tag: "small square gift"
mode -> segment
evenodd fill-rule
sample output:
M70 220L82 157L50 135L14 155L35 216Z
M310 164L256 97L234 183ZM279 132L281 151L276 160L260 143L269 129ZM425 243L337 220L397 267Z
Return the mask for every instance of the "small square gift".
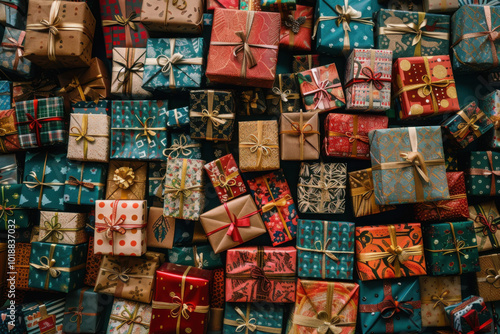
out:
M204 244L202 245L194 245L190 247L174 247L168 250L168 262L186 266L192 266L196 268L205 269L214 269L223 267L222 259L220 254L215 254L210 244Z
M33 68L30 61L24 58L24 48L26 32L24 30L20 30L6 26L0 47L0 58L2 61L0 67L7 72L16 74L25 78L30 78L33 74Z
M110 138L109 139L110 119L109 115L95 114L78 114L72 113L70 116L70 123L69 128L70 130L67 155L68 159L83 161L108 162L109 158Z
M149 329L151 321L152 309L151 305L132 301L120 298L115 298L113 303L109 322L107 325L107 333L126 334L149 334Z
M239 196L246 193L246 187L235 160L232 154L228 154L205 165L204 167L210 179L219 199L222 203L226 202Z
M266 103L264 89L260 88L254 88L252 89L245 89L238 92L237 99L237 105L236 109L239 115L244 115L248 116L253 115L265 114L267 108Z
M296 112L301 110L301 99L300 92L295 73L289 73L285 74L277 74L274 84L272 89L269 89L266 96L267 108L269 113L275 115L279 115L283 113Z
M285 17L282 22L280 37L280 47L288 48L290 50L311 51L311 44L312 46L311 38L313 26L313 8L308 6L297 5L296 8L287 14L285 13L282 15Z
M104 198L104 190L107 170L105 165L92 163L82 163L68 162L68 167L67 180L65 181L64 202L69 204L84 205L95 205L96 201Z
M296 290L295 276L296 270L296 248L291 246L275 248L273 247L261 246L257 247L254 246L250 247L242 247L228 250L226 258L226 302L259 302L282 303L291 303L295 302ZM265 277L265 279L255 279L256 275Z
M341 82L338 75L337 69L335 63L315 68L298 73L297 76L304 105L307 111L325 112L343 107L346 104Z
M354 239L355 227L354 223L331 221L309 220L299 219L297 237L298 276L302 278L327 279L353 279L354 250Z
M462 301L461 284L460 276L433 277L431 276L419 276L420 282L421 310L422 316L422 326L427 327L444 327L449 326L449 320L445 311L445 307Z
M96 24L96 21L86 2L54 1L33 0L29 2L26 28L25 57L33 63L44 68L76 68L89 66L91 61L92 46ZM54 29L58 29L55 33Z
M246 10L241 11L228 9L224 10L216 9L214 15L212 33L207 63L206 75L211 82L256 87L270 88L275 78L277 64L281 17L280 13L265 12ZM245 42L245 50L240 47Z
M295 55L293 56L292 65L292 71L293 73L302 72L309 70L316 67L320 67L319 55Z
M313 39L316 38L316 50L321 53L325 53L333 56L346 55L355 47L370 49L374 47L373 30L374 23L372 17L372 8L371 1L367 0L360 0L342 1L336 0L332 1L328 0L318 0L316 6L316 20L314 28Z
M422 203L418 203L414 205L415 219L423 222L434 221L441 221L464 220L469 218L469 214L468 203L466 193L464 172L447 172L446 175L449 189L450 199L448 200Z
M152 317L150 331L151 334L188 332L199 333L205 333L207 328L208 321L209 301L209 285L212 273L211 271L169 263L165 263L158 269L155 290L155 295L152 304ZM188 306L187 310L182 304Z
M124 98L145 99L150 98L153 96L151 92L149 92L142 88L144 67L146 59L146 48L132 48L116 47L112 49L112 58L111 93L114 95Z
M179 108L171 109L166 111L167 119L167 128L170 129L179 129L188 126L190 121L189 114L189 107L181 107L183 108Z
M67 140L67 134L64 116L63 97L51 98L18 102L15 103L17 126L21 148L26 149L39 148L43 146L58 145L66 144Z
M84 282L86 257L88 244L86 243L75 245L68 245L40 242L33 242L31 252L29 263L29 287L39 289L64 292L66 293L84 286Z
M170 146L163 151L163 155L166 157L178 158L195 159L201 159L201 144L199 141L191 139L190 135L182 133L170 132Z
M466 180L467 190L467 195L480 196L495 196L500 194L500 179L497 180L496 176L500 174L500 153L489 151L481 151L479 152L475 151L470 153L470 160L469 164L470 168L467 172L468 176Z
M494 201L490 200L485 202L469 206L469 217L474 223L474 227L476 234L477 243L479 252L493 249L500 248L500 244L499 240L500 236L500 230L498 226L500 223L500 214Z
M21 228L27 228L30 226L29 217L29 211L22 208L19 205L21 193L23 186L22 184L9 184L1 185L0 183L0 211L2 214L0 217L0 230L9 230L9 226L13 221L16 229Z
M450 60L448 55L431 57L420 57L400 58L395 61L393 69L393 91L394 91L400 119L411 119L436 116L443 114L455 112L460 110L455 83Z
M126 256L140 256L146 252L146 236L147 212L146 201L134 200L102 200L96 202L95 221L94 250L95 254L104 254Z
M347 60L346 71L346 88L345 92L346 98L346 110L373 111L383 111L388 110L391 106L391 91L392 69L392 50L357 49L353 49Z
M228 91L200 90L192 90L190 93L190 135L192 139L202 139L214 141L230 141L233 133L235 120L234 110L235 106L232 92Z
M207 0L207 9L210 10L214 10L218 8L231 9L239 9L239 0Z
M87 218L85 213L58 212L40 211L40 224L38 241L61 244L71 244L75 245L87 242L88 240L88 236L84 229L87 222Z
M244 195L215 208L202 214L200 218L201 223L210 243L216 254L237 246L266 233L266 228L259 213L254 201L250 195Z
M94 253L94 236L89 236L88 249L85 269L86 269L84 280L84 285L95 287L96 281L98 275L101 262L103 255L98 255Z
M224 333L234 333L237 328L241 328L241 324L253 324L256 333L282 333L283 320L284 316L284 305L265 303L226 303L223 323Z
M102 307L99 303L100 299L100 295L96 293L88 287L85 287L71 292L66 296L65 313L64 312L63 329L64 333L95 333L99 331L103 323Z
M450 199L447 181L441 131L440 127L434 126L397 128L375 130L368 133L376 204L380 205L425 202ZM418 164L412 163L418 160Z
M281 143L280 148L280 155L282 160L314 160L319 158L320 154L320 142L319 121L319 117L317 113L303 113L302 111L298 113L285 113L280 115L280 139ZM294 149L298 146L299 149Z
M204 0L174 1L166 0L168 1L142 0L142 9L140 15L140 20L149 32L156 32L165 34L191 34L200 35L202 31L203 25ZM149 38L148 43L151 42Z
M17 174L20 173L17 159L15 154L4 154L0 156L0 165L3 167L0 167L0 185L19 184L18 179L22 176Z
M239 122L239 162L240 168L243 172L258 171L265 171L279 169L280 165L278 130L278 123L274 120L268 121L255 121Z
M79 114L96 114L109 115L110 113L109 105L110 101L108 100L100 100L96 102L94 101L80 101L72 104L72 113Z
M427 270L428 274L433 276L454 275L475 272L480 270L478 258L478 250L473 222L469 221L464 222L444 223L439 223L424 225L424 242Z
M247 183L257 206L262 211L261 215L272 241L273 247L291 240L295 238L297 231L297 226L298 216L293 198L292 198L289 186L282 170L279 170L274 172L248 180Z
M489 255L484 255L479 257L479 263L480 271L476 273L478 290L479 294L483 297L486 302L496 301L500 301L500 254L491 254Z
M163 197L164 187L164 183L166 168L166 162L150 162L148 170L148 206L163 207L164 198Z
M317 281L297 279L297 297L294 310L289 320L289 327L293 333L319 333L325 328L334 330L338 333L345 334L354 334L355 332L358 309L359 289L359 285L355 283Z
M394 59L402 57L447 55L449 52L450 40L449 42L450 22L450 18L448 15L434 14L419 12L396 10L380 9L376 15L377 28L376 35L377 48L393 50ZM449 69L451 72L451 63Z
M477 296L469 296L459 303L452 305L446 307L446 312L450 320L450 324L453 329L453 333L465 333L469 334L484 333L490 333L493 326L493 319L485 303L487 300Z
M167 160L164 194L164 212L166 216L176 218L192 220L198 220L203 210L205 197L204 191L203 168L205 161L201 160L173 158L169 157Z
M0 153L6 153L13 152L21 150L21 146L18 131L16 115L15 109L8 109L6 110L0 110L0 132L3 136L0 136Z
M108 200L124 200L128 199L133 200L141 200L145 199L147 186L146 184L148 164L144 162L120 161L112 160L109 165L106 184L106 194L105 198Z
M416 223L408 223L406 224L369 226L356 227L356 249L357 267L359 276L362 281L381 279L399 278L409 276L417 276L426 274L426 270L424 258L424 249L420 224Z
M203 59L204 43L203 38L152 38L148 39L142 87L146 90L153 92L168 92L174 89L198 88L202 85L203 67ZM144 0L144 4L148 1L149 0Z
M63 325L65 302L65 298L52 299L43 301L31 302L23 305L23 312L28 334L41 334L41 327L44 320L50 325L54 325L55 329L54 334L63 334L62 329Z

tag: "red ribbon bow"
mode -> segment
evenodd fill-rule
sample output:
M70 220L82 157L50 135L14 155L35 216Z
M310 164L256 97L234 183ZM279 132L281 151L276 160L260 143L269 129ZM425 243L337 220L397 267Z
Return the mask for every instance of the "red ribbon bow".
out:
M23 43L25 36L25 31L21 31L19 38L17 41L12 37L8 37L7 40L11 43L1 43L1 46L5 48L14 48L16 54L13 66L13 70L17 70L18 65L20 58L22 58L24 54L24 48Z
M101 233L106 232L106 238L113 239L113 231L122 234L122 235L126 233L125 228L119 226L124 223L125 219L123 216L117 219L116 218L118 203L120 201L115 201L113 204L113 209L112 213L109 218L104 216L105 226L96 226L96 232Z
M380 303L378 305L379 310L381 313L382 318L387 319L392 318L396 313L403 312L409 315L409 316L413 315L413 306L408 302L401 302L394 300L391 296Z
M496 233L496 232L498 228L496 224L493 224L494 217L491 215L488 216L488 218L484 215L481 213L476 216L475 221L476 222L481 224L484 225L483 232L484 236L488 235L488 229L492 234Z
M490 326L493 320L491 318L482 324L479 323L479 320L478 311L474 309L472 309L466 313L463 317L469 326L470 326L471 330L467 332L463 332L463 334L486 333L490 332L491 328ZM486 307L485 305L483 311Z
M369 67L363 67L361 71L366 77L365 81L369 83L373 83L373 84L377 90L381 90L383 88L383 84L381 80L382 74L383 73L379 72L374 73L374 71Z
M323 80L325 81L320 82L318 86L318 88L314 96L314 101L316 101L316 104L315 109L318 107L319 103L325 99L326 99L331 102L331 95L327 90L329 88L329 81L327 80Z
M238 229L240 227L250 227L250 219L248 215L241 218L237 218L233 213L231 213L227 205L227 203L223 203L228 216L230 218L231 222L227 232L228 233L226 234L231 236L233 241L235 242L242 243L243 241Z

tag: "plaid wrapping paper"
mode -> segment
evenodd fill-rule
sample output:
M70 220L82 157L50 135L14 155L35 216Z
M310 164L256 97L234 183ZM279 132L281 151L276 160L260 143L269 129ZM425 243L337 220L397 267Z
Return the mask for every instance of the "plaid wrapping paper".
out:
M23 149L40 148L38 147L53 145L62 145L67 143L68 136L64 116L64 102L62 97L50 98L35 100L16 102L15 105L20 144Z
M9 72L14 73L22 77L27 78L31 77L33 73L33 68L30 61L24 57L24 45L25 31L16 29L14 28L6 27L0 47L0 68Z
M21 150L19 139L18 132L16 124L17 124L15 111L14 109L9 109L5 110L0 110L0 134L1 132L0 141L0 153L7 153Z

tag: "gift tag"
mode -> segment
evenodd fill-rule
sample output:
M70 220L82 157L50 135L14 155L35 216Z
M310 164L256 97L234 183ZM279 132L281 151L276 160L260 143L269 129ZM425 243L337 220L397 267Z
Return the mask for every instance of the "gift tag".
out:
M38 325L40 330L40 334L56 334L56 316L54 315L48 315L45 317L43 317L39 320Z

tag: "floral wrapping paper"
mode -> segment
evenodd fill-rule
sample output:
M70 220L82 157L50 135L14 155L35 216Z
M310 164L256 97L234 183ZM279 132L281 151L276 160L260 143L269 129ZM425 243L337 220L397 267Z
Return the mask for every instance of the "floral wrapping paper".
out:
M104 190L107 170L105 165L92 163L88 163L68 162L68 167L67 180L65 181L64 202L69 204L84 205L95 205L96 201L104 198Z
M106 185L106 194L105 199L110 200L141 200L145 199L147 186L146 184L148 164L144 162L134 161L122 161L112 160L109 164Z
M16 229L21 228L26 228L30 226L29 217L29 211L22 208L19 205L21 193L23 186L22 184L7 184L3 185L0 185L0 206L3 214L0 218L0 230L9 230L9 221L10 223L14 222Z
M248 116L253 115L265 114L267 109L266 102L266 96L262 88L254 88L252 89L246 89L242 90L237 93L237 106L236 108L238 115L244 115Z
M146 58L146 48L114 47L112 50L112 58L111 91L112 94L122 98L147 99L153 96L151 92L149 92L142 88L144 73L144 65Z
M238 134L239 138L239 164L240 168L243 172L258 171L265 171L279 169L280 165L280 156L278 132L278 122L275 120L267 121L254 121L238 122L239 128Z
M485 303L486 300L481 297L475 296L472 295L464 299L462 302L446 307L446 311L450 319L452 329L454 333L465 333L469 334L476 333L489 333L492 327L493 319Z
M475 196L494 196L500 194L500 180L496 176L500 170L500 153L489 151L474 151L470 153L469 169L467 172L466 184L467 188L467 194Z
M77 114L99 114L108 115L110 114L110 110L109 106L110 102L109 100L100 100L96 103L95 101L79 101L71 104L72 113Z
M164 150L163 154L167 157L177 158L194 159L201 159L201 143L197 140L191 139L190 135L182 133L170 132L170 147Z
M271 331L274 333L281 333L284 316L284 306L279 304L261 303L225 303L224 322L222 334L228 334L235 333L235 331L241 323L241 321L252 321L257 326L255 332L257 334L269 333Z
M18 49L24 56L24 48L26 31L14 28L6 27L4 33L1 43L0 50L0 68L10 73L14 73L24 78L29 78L33 76L34 72L34 68L29 60L19 55Z
M148 168L148 205L156 207L163 207L164 198L163 197L164 186L164 182L166 170L166 162L150 162Z
M65 311L63 323L63 329L65 333L90 333L99 331L103 321L103 306L99 305L100 296L88 287L86 287L70 292L66 297Z
M280 170L258 177L247 180L248 186L258 208L262 211L261 215L272 241L273 247L291 240L295 238L297 231L298 216L295 204L291 194L289 186L282 170Z
M316 67L320 67L319 55L315 54L316 55L295 55L293 56L292 65L292 71L293 73L302 72L309 70Z
M90 286L95 287L96 281L98 275L101 262L103 255L96 255L94 252L94 236L90 235L89 237L87 257L86 261L84 283L86 286Z
M428 273L433 276L454 275L479 271L478 251L475 232L472 221L463 221L465 222L444 223L440 223L424 225L424 243L427 268Z
M480 296L483 297L486 302L496 301L500 301L500 281L497 276L500 275L500 259L499 254L491 254L489 255L484 255L479 257L479 263L480 271L476 273L478 290Z
M295 10L283 14L283 17L280 35L280 47L287 48L290 50L311 51L311 38L313 26L313 8L308 6L297 5Z
M88 244L70 245L59 244L40 242L33 242L29 262L29 280L28 287L53 291L58 291L66 293L82 287L85 274L85 266ZM60 274L56 278L51 275L49 270L43 269L50 264L50 268L59 270Z
M214 269L218 268L223 267L223 262L220 254L215 254L212 248L208 243L203 245L188 247L174 247L168 250L168 262L186 266L191 266L202 269Z
M309 220L300 219L298 227L297 240L298 276L302 278L325 279L353 279L354 249L354 239L355 227L354 223L331 221Z
M8 109L9 107L5 110L0 110L0 132L3 134L0 138L0 153L6 153L13 152L21 150L18 132L16 124L17 122L16 116L15 109Z
M287 113L281 114L279 128L280 126L280 154L281 160L315 160L319 158L320 154L320 132L319 115L316 113L304 113L301 111L297 113ZM298 145L298 150L293 148L297 148Z
M41 321L42 317L46 317L48 315L55 315L56 334L63 334L62 329L64 316L65 298L59 299L53 299L36 302L31 302L23 305L23 312L28 334L40 334L39 322Z
M431 276L421 276L420 280L421 302L422 326L427 327L442 327L449 326L449 320L445 311L445 307L453 304L461 302L462 298L461 287L461 281L460 276L432 277Z
M266 100L268 113L274 115L279 115L283 113L295 112L300 111L301 105L301 99L300 92L295 73L287 73L283 74L277 74L274 84L272 89L267 90Z
M152 309L151 305L136 302L120 298L115 298L113 304L109 322L107 326L107 333L126 334L149 334L149 326L151 321ZM140 317L140 322L129 324L125 322L135 317Z
M260 302L283 303L291 303L295 302L296 290L295 276L296 270L296 250L293 246L276 248L270 247L254 247L242 247L228 250L226 258L226 302ZM268 280L258 280L250 273L258 272Z
M415 204L414 209L415 219L422 222L435 221L465 220L469 218L469 214L468 203L466 193L464 172L446 172L446 176L449 189L450 199L448 200Z
M500 146L500 94L500 90L495 90L487 95L479 101L479 106L482 111L488 116L493 123L494 127L493 135L489 140L489 144L491 148L499 148Z
M62 244L72 244L77 245L88 241L88 236L84 229L87 222L87 218L85 213L57 212L40 211L39 236L38 241Z
M166 34L185 34L200 35L203 28L203 15L205 0L175 1L170 2L150 0L142 0L142 7L140 19L148 31Z
M69 128L70 130L67 155L68 159L83 161L88 161L101 162L105 163L109 161L110 141L109 131L110 127L110 118L108 115L96 114L78 114L72 113L70 116L70 123Z
M425 275L426 271L421 226L417 223L407 223L405 224L387 225L356 227L356 248L357 266L359 277L363 281ZM399 247L404 251L391 262L388 260Z
M26 325L23 318L22 308L19 304L18 306L14 306L13 312L7 308L1 311L0 312L0 329L3 333L16 334L22 334L27 333Z
M207 9L209 10L213 10L217 8L234 9L239 9L239 0L208 0L207 3Z
M207 173L221 203L224 203L241 195L246 193L247 191L246 187L235 160L232 154L228 154L205 165L204 168Z
M181 107L183 108L178 108L167 110L166 115L167 113L167 128L172 129L176 129L186 127L188 126L190 121L189 114L189 107Z
M468 211L470 220L474 221L474 228L476 235L477 243L479 252L480 252L496 248L500 248L499 237L500 239L500 229L498 229L498 224L500 224L500 214L494 201L490 200L485 202L469 206Z
M369 138L375 198L377 205L412 203L450 199L447 181L441 132L440 126L426 126L424 127L393 128L372 131L368 134ZM427 166L428 183L423 182L417 170L410 164L405 164L404 159L400 154L412 154L416 152L421 154ZM402 165L392 165L396 162L403 162Z
M281 17L279 13L265 12L256 12L252 10L216 10L214 16L211 41L208 55L206 76L213 82L245 86L270 88L275 78L277 64ZM241 42L240 38L233 32L242 30L248 38L249 48L251 59L243 58L243 52L238 51L236 57L232 57L234 46ZM253 67L252 58L255 62Z
M2 167L0 167L0 185L14 184L18 184L19 175L18 174L18 168L19 170L16 154L4 154L0 156L0 162Z

